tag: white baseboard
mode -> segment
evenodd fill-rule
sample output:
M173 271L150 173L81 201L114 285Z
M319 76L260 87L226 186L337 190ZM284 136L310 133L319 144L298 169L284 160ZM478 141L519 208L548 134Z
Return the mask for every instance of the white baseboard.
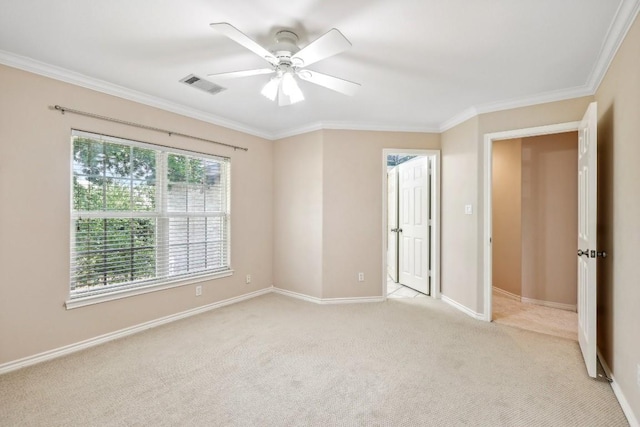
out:
M500 295L513 300L521 302L521 296L493 286L492 289L493 292Z
M322 303L321 302L321 298L311 296L279 288L273 287L270 289L275 293L286 296L318 304Z
M311 296L275 287L271 288L275 294L276 293L298 299L319 304L345 304L360 303L383 302L387 299L384 297L364 297L342 298L320 298Z
M452 299L446 296L441 294L441 299L448 304L477 320L485 320L484 315L476 312L463 305Z
M2 374L73 353L152 328L209 311L218 308L250 299L272 292L318 304L341 304L371 302L382 302L386 299L382 297L338 298L331 298L323 299L273 287L271 287L192 309L140 324L55 349L9 362L0 365L0 374Z
M493 286L492 289L493 292L509 299L517 301L528 304L532 304L558 309L575 312L577 312L577 306L574 304L568 304L560 303L549 301L539 300L518 295Z
M551 308L559 309L568 311L577 312L577 305L573 304L567 304L548 301L538 300L526 297L522 297L520 302L525 303L539 305Z
M630 427L640 427L640 424L629 403L619 386L614 377L610 369L599 348L598 347L597 354L598 358L607 376L612 380L610 384L615 395L629 423Z
M0 374L2 374L39 363L50 360L95 346L165 324L196 315L218 308L260 296L271 292L272 288L266 288L261 290L206 305L171 315L130 327L102 335L86 340L44 352L6 363L0 365Z
M321 304L343 304L364 303L377 303L386 301L386 297L354 297L352 298L325 298L321 300Z

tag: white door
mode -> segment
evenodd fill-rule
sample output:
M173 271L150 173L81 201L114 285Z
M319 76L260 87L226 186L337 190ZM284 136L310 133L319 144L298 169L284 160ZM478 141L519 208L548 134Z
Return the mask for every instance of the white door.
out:
M597 364L596 345L596 290L597 230L597 103L593 102L589 106L579 127L578 166L578 204L579 210L578 235L578 327L579 343L586 365L589 376L596 377Z
M398 168L396 166L388 172L387 177L388 206L387 225L388 240L387 253L387 268L388 274L394 282L398 283L398 187Z
M399 180L399 215L400 219L399 240L399 283L429 295L429 264L430 252L429 229L429 204L430 198L428 172L429 162L427 157L416 157L398 166Z

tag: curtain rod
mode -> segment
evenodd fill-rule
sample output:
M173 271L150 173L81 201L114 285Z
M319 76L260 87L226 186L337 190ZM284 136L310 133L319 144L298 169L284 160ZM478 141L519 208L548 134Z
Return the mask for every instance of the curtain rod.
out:
M220 145L239 150L248 151L248 148L224 143L212 140L177 132L167 130L160 128L145 125L109 117L72 109L58 105L56 105L52 108L59 111L63 114L67 112L75 114L94 118L117 123L140 128L168 134L170 136L175 135L188 138Z

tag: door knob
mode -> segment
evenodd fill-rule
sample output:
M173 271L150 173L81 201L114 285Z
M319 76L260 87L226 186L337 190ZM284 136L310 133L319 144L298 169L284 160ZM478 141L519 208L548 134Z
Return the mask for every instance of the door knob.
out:
M598 251L597 253L597 257L599 257L606 258L607 256L607 252L605 251Z
M589 257L589 250L581 251L583 250L578 249L577 255L580 256L585 256Z

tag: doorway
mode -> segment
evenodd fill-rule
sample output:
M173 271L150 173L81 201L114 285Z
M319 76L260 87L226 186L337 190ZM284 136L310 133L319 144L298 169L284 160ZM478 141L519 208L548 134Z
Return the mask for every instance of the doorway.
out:
M484 240L483 244L484 248L483 253L483 291L484 307L482 320L490 322L492 318L493 289L492 284L493 275L492 266L493 261L492 240L492 220L493 216L492 197L492 186L493 142L500 140L553 134L576 131L579 129L580 122L570 122L559 124L500 132L484 135L484 178L483 187L484 191L483 200L484 204L483 217L483 221L484 225L483 230Z
M578 166L576 170L578 177L578 242L579 248L577 252L578 286L577 311L578 315L578 339L589 377L597 377L597 352L596 331L597 309L596 299L597 281L597 259L606 257L607 253L598 247L597 236L598 219L597 208L597 127L598 123L597 102L591 102L587 108L581 121L523 129L485 134L483 148L484 154L483 169L484 173L483 188L483 239L481 245L484 259L483 266L484 307L483 320L491 322L492 310L492 208L492 146L494 141L505 139L554 134L565 132L578 131Z
M435 150L390 150L383 150L383 290L383 295L392 298L409 298L423 296L438 298L440 294L439 271L439 190L440 152Z
M577 273L575 262L578 233L578 181L576 172L578 157L578 132L567 132L521 138L495 140L492 147L492 288L492 318L494 322L577 341Z

